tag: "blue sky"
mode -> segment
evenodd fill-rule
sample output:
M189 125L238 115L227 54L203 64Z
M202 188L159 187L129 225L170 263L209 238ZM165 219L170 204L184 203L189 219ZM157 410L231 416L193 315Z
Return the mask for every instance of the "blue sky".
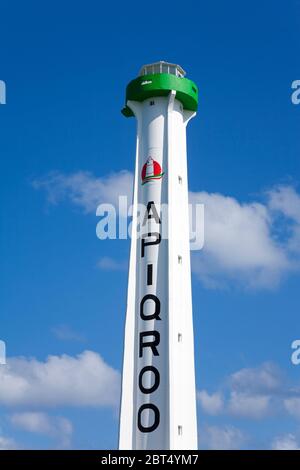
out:
M100 241L95 234L97 219L94 208L109 192L111 199L117 195L121 184L129 192L135 152L135 121L121 116L126 84L137 75L141 65L162 59L180 64L199 87L199 112L188 128L188 157L191 197L206 204L207 231L205 249L193 257L193 294L200 447L209 448L253 448L300 447L300 368L291 364L291 341L300 338L299 310L300 250L299 127L300 107L291 103L291 83L299 77L299 1L291 0L281 4L265 0L249 2L191 2L184 8L182 2L119 2L109 5L89 0L82 2L1 1L1 55L0 78L7 83L7 104L0 106L1 203L0 338L7 344L8 366L0 366L0 448L113 448L117 447L118 401L127 279L128 241Z

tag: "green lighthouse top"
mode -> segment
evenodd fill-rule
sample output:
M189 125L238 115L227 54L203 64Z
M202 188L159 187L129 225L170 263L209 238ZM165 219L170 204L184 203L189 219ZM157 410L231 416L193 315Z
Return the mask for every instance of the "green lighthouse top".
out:
M157 96L167 96L171 90L176 90L176 97L182 104L184 109L196 112L198 104L198 89L195 83L185 77L185 71L178 65L162 61L151 64L144 65L141 69L138 77L130 82L127 86L126 91L126 106L122 109L122 113L127 117L135 116L127 104L127 100L137 101L141 102L149 98Z

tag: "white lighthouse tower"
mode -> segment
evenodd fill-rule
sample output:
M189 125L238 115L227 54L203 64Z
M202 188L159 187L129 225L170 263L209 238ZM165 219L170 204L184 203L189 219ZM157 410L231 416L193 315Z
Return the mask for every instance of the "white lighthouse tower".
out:
M189 239L188 190L186 144L186 125L196 112L198 100L198 90L196 85L185 77L185 73L180 66L164 62L159 62L142 67L139 76L127 86L125 107L122 111L126 117L135 116L137 120L137 135L132 232L125 331L119 440L119 449L197 449L197 431L193 333Z

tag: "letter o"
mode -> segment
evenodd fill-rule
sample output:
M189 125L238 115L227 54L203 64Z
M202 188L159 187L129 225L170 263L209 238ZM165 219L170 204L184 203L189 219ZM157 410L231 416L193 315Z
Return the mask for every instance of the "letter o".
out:
M159 372L157 368L153 366L146 366L141 369L141 370L139 374L139 388L141 392L145 394L149 394L155 391L156 391L159 386L160 382L160 376ZM147 372L153 372L154 374L154 383L152 387L148 388L144 387L143 382L143 374Z
M160 421L160 413L158 407L153 404L147 403L149 404L144 404L139 408L138 413L137 423L139 431L145 433L152 432L158 428ZM154 413L154 420L152 425L148 427L143 426L142 423L142 414L144 410L146 410L147 409L152 410Z

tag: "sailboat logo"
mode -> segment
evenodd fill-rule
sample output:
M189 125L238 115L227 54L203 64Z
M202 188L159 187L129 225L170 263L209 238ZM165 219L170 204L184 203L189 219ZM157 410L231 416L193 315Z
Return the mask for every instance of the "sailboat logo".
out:
M164 174L160 165L157 161L156 161L150 156L149 156L146 162L143 166L141 174L142 184L142 185L152 180L156 180L161 179Z

